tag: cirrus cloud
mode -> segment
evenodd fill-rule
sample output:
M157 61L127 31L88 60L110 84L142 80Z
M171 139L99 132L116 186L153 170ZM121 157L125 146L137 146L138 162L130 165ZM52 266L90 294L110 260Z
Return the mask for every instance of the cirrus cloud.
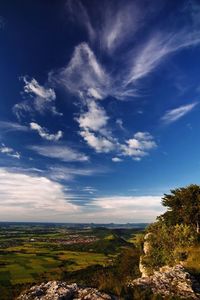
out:
M85 162L89 160L89 157L82 153L78 151L67 146L59 145L44 146L40 146L32 145L34 146L29 146L28 148L34 151L43 156L51 158L55 158L62 161L67 162L76 161L81 162Z
M167 111L161 119L162 122L166 124L169 124L174 122L178 120L190 112L195 108L198 103L196 102L189 104L180 106L180 107L170 110Z
M20 159L21 157L20 153L16 151L12 148L11 147L7 147L6 145L2 143L2 144L0 148L0 153L1 153L14 158Z

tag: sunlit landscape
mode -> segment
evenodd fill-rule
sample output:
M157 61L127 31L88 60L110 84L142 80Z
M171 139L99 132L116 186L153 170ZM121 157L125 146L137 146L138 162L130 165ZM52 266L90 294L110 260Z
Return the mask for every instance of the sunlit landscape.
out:
M179 300L183 299L200 300L200 123L200 0L194 0L31 0L0 0L0 300Z

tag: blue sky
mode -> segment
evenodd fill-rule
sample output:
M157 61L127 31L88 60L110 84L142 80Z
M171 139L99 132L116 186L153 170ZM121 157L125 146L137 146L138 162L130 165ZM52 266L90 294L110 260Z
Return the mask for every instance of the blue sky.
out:
M0 2L0 100L0 220L5 221L108 222L152 222L163 210L160 203L163 193L168 193L170 189L194 183L199 184L200 172L199 107L200 91L200 5L198 1L135 1L61 0L57 1L4 1Z

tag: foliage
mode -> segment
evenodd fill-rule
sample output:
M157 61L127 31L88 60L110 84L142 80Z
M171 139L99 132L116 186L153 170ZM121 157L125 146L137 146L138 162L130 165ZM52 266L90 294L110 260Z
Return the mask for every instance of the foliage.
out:
M190 247L188 250L188 257L186 261L185 262L185 266L189 271L191 273L198 277L199 281L200 279L200 246L198 245L197 245Z
M186 259L188 254L187 249L194 244L197 239L197 235L193 228L188 225L181 224L177 224L174 226L167 226L164 222L158 221L150 226L148 230L152 233L148 238L148 242L150 246L150 250L142 261L151 269L157 269L164 265L173 265L173 264Z
M175 189L171 191L171 194L165 194L162 200L162 204L167 207L167 211L156 219L159 220L151 225L146 231L152 233L148 237L148 241L150 251L143 257L142 261L150 271L157 269L164 265L173 265L178 262L187 260L191 253L189 249L198 243L199 237L198 233L200 218L200 186L196 185L191 185L184 188Z
M135 235L133 240L135 247L137 247L141 253L142 253L144 241L144 236L145 236L144 232L140 232L142 233L137 233L139 234Z
M167 207L167 212L160 216L159 219L169 225L181 224L185 224L196 227L197 232L199 231L200 217L200 186L196 185L191 185L184 188L174 189L176 190L171 190L171 194L165 194L162 200L163 206Z

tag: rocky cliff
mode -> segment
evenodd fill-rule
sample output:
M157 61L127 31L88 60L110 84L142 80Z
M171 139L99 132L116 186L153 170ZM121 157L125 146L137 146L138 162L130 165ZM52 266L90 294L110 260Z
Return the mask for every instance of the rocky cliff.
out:
M110 300L113 298L112 297L104 293L99 292L97 289L91 288L82 288L80 287L76 284L72 284L68 285L67 283L63 282L53 281L51 281L47 283L43 283L40 285L36 285L32 287L28 290L22 293L17 299L18 300L70 300L74 299L79 300Z
M132 289L138 288L144 291L150 291L154 294L160 295L164 297L169 296L177 296L183 299L191 299L195 300L200 299L200 286L193 276L187 272L181 264L172 267L166 266L159 269L159 271L153 271L151 275L149 275L149 271L143 262L146 254L147 256L152 249L148 239L152 236L150 233L145 236L144 242L143 253L140 260L140 269L142 277L128 282L128 288ZM92 288L84 288L74 284L69 285L65 282L51 281L49 282L34 286L20 295L17 300L70 300L74 299L79 300L110 300L114 299L110 295L100 292L96 289Z
M169 266L162 267L159 271L155 271L153 275L139 278L130 282L129 287L133 288L137 286L144 290L151 290L154 294L158 294L164 296L178 296L183 299L200 299L200 287L197 281L184 269L182 265L177 265L173 267L167 267Z
M143 254L140 258L139 267L139 269L141 273L141 277L145 277L149 275L150 273L150 272L147 266L145 265L144 260L145 256L148 255L151 250L151 244L150 246L149 240L153 234L149 233L145 235L144 239L143 250Z
M140 262L139 267L141 274L141 278L134 280L129 282L128 286L131 288L138 287L144 290L151 290L154 294L158 294L164 297L167 296L177 296L184 299L200 299L200 285L191 274L188 273L181 264L179 264L173 267L165 266L159 269L159 271L151 270L148 267L145 263L145 258L151 251L151 247L150 240L153 236L152 233L147 233L144 238L143 250L143 254L140 258Z

